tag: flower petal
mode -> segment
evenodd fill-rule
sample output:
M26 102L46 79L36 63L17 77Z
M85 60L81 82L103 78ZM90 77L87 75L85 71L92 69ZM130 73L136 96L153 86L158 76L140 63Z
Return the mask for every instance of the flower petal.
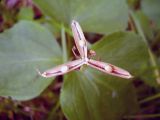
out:
M98 61L90 59L89 58L88 65L101 71L108 74L119 77L129 79L133 77L129 72L123 69L108 63Z

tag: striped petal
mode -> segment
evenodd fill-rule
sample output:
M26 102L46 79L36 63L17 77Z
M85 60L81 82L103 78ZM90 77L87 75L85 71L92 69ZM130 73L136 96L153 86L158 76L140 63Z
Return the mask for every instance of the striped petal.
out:
M37 70L39 74L43 77L47 78L56 76L65 74L69 72L78 68L84 64L84 60L80 59L72 61L69 62L58 66L45 71L42 73L39 72L41 71Z
M73 34L73 35L75 42L77 48L80 54L80 57L83 58L87 58L87 43L82 30L78 22L74 20L72 20L71 26Z
M111 75L123 78L129 79L133 77L129 72L123 69L108 63L98 61L90 59L89 58L88 65L103 72Z

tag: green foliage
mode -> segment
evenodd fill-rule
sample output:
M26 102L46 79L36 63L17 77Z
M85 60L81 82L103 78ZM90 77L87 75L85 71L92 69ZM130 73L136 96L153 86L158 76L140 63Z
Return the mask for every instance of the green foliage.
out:
M151 17L157 26L159 23L159 7L157 7L156 3L149 0L142 0L142 10L134 11L139 0L128 0L129 5L132 9L133 14L131 14L129 20L129 11L126 0L76 0L33 0L42 12L44 14L38 20L34 20L35 14L32 7L24 6L19 9L19 12L15 11L13 15L8 14L2 16L5 22L2 23L8 23L16 16L13 23L17 21L17 23L6 31L6 24L2 25L3 28L0 34L0 96L6 97L10 97L17 100L26 100L35 98L50 85L54 78L47 79L42 77L37 73L36 69L43 71L62 63L62 58L66 59L67 58L72 59L73 57L68 55L73 43L70 36L71 31L69 27L71 20L75 19L79 22L85 32L100 33L103 37L92 45L91 44L91 49L95 50L97 57L102 61L110 63L125 69L131 73L134 77L133 79L138 78L155 87L155 80L160 76L156 76L154 71L155 69L150 67L156 67L156 73L159 69L156 64L151 65L150 61L154 61L148 53L149 47L149 43L154 41L154 32L151 28L150 19ZM139 110L140 105L138 104L136 92L132 80L127 80L105 74L87 66L82 66L81 70L76 70L65 75L61 78L64 80L60 95L60 103L63 111L68 120L122 120L125 116L137 113ZM62 52L58 42L62 45L63 53ZM127 27L132 32L126 32ZM60 29L63 35L59 36ZM11 10L6 9L6 14ZM150 12L150 2L152 10ZM160 59L158 60L158 66L160 63ZM61 42L57 41L60 37ZM70 50L65 51L66 47ZM0 32L1 30L1 22L0 24ZM67 36L65 39L65 31ZM9 16L10 19L5 19ZM54 108L52 112L56 111ZM158 0L156 1L158 5Z
M0 34L0 95L3 96L9 96L13 98L13 99L24 100L33 98L37 96L51 83L51 79L45 80L37 74L36 69L37 68L41 70L44 70L50 67L53 67L61 54L61 53L60 49L53 36L48 30L36 23L35 22L21 21L12 28L11 29L4 32L4 33Z
M34 16L34 14L32 10L32 8L26 7L22 8L21 7L19 14L18 15L18 19L21 20L33 20Z
M71 0L62 0L58 1L54 0L44 0L46 1L38 0L34 0L37 4L41 8L45 15L47 15L56 20L59 22L62 22L68 24L66 25L70 25L71 20L75 19L76 20L80 23L83 28L84 31L90 32L101 33L105 33L105 34L114 32L119 30L123 30L126 29L127 25L128 15L128 10L127 5L125 2L125 0L111 0L113 1L107 0L98 0L100 1L94 0L75 0L77 1Z
M159 4L160 6L160 1L158 0L142 0L142 9L147 16L154 21L154 22L158 27L160 30L160 9Z
M140 23L141 26L147 39L150 40L153 38L153 30L151 28L149 18L141 11L136 11L135 14Z
M138 107L136 99L136 95L135 95L133 86L131 84L131 80L126 80L111 76L105 74L91 68L91 69L87 67L84 71L79 71L71 73L65 77L64 85L63 86L61 96L61 100L62 108L64 112L69 120L73 120L77 119L82 120L86 119L91 120L121 120L124 114L134 113ZM147 48L142 39L138 36L132 33L128 33L118 32L105 37L91 47L97 52L97 54L102 60L106 62L113 63L114 65L118 65L132 72L135 76L140 73L143 68L149 57L147 52ZM133 105L131 110L129 105Z

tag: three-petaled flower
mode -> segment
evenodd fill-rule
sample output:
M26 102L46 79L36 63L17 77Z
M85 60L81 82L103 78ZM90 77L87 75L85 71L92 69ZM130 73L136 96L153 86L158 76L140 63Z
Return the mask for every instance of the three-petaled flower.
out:
M46 77L46 78L55 76L62 75L76 69L81 67L81 66L85 64L91 67L101 71L108 74L119 77L128 79L133 77L132 76L128 71L127 71L121 68L117 67L116 66L109 63L107 63L99 61L94 60L88 57L88 54L87 43L81 28L78 22L74 20L73 20L71 24L72 32L73 30L73 35L76 47L79 53L79 59L71 61L66 63L53 68L45 71L42 73L41 73L38 71L41 76ZM73 52L77 57L77 55L75 53L74 49Z

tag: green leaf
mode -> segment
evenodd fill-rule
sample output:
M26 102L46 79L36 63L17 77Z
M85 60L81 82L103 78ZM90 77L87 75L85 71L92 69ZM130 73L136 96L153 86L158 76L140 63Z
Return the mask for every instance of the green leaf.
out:
M32 8L28 7L22 7L19 12L18 15L18 19L21 20L33 20L34 16L34 12L33 12Z
M146 15L154 21L156 25L154 25L160 29L160 9L159 4L160 6L160 0L142 0L142 9Z
M134 114L138 109L138 104L136 100L136 96L134 90L131 80L127 80L105 74L99 71L89 67L86 68L86 69L70 73L65 77L64 83L62 88L61 95L60 99L62 108L66 116L70 120L121 120L126 115L130 114ZM140 37L132 33L118 32L105 37L92 46L92 49L96 51L97 55L102 61L111 63L115 65L123 68L129 71L135 77L139 75L146 65L147 60L148 61L149 57L146 44L144 42Z
M94 0L66 0L62 0L58 1L52 0L44 0L46 1L38 0L34 0L37 4L42 10L44 14L49 16L55 20L56 20L59 22L63 22L69 25L72 19L75 19L80 22L84 31L91 32L101 33L105 33L105 34L114 32L119 30L123 30L126 29L127 25L128 15L128 10L127 5L125 0L98 0L100 1Z
M24 100L30 99L35 97L39 95L52 81L51 79L45 79L41 77L37 74L36 69L37 68L41 70L45 70L55 65L56 62L58 61L61 54L60 49L57 43L51 33L46 29L40 25L34 22L22 21L21 21L12 28L8 30L7 29L4 33L0 34L0 96L9 96L13 98L13 99Z

